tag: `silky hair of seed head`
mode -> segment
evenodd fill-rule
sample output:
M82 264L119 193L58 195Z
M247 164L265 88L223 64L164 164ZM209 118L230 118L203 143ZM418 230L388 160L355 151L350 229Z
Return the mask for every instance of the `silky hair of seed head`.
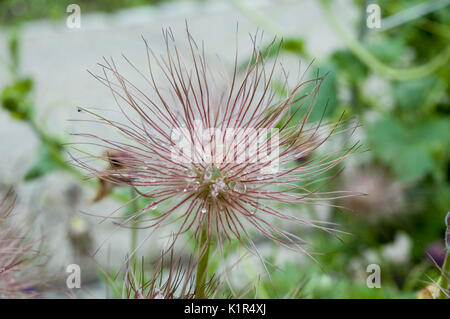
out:
M237 44L231 75L227 77L207 59L204 45L198 45L186 27L188 55L183 56L170 29L162 31L166 53L158 56L144 38L147 63L146 69L140 68L123 55L124 62L140 77L141 81L131 81L125 77L113 58L103 60L99 65L101 73L91 75L110 90L121 119L117 120L82 107L82 114L94 116L93 122L113 128L119 133L115 139L111 134L102 136L86 133L73 134L81 140L76 142L77 148L84 156L73 156L75 163L96 177L115 184L133 187L138 196L153 199L145 207L124 218L115 216L119 209L104 217L118 222L118 227L132 227L135 220L140 217L140 228L149 230L146 239L163 227L176 222L176 231L168 252L182 235L192 236L199 242L204 229L206 246L214 237L218 249L222 252L226 244L235 240L261 259L263 259L252 239L254 235L260 234L288 249L309 253L304 249L305 240L281 226L282 221L334 233L339 231L330 223L313 220L298 216L292 205L323 205L334 206L334 199L358 195L350 191L328 191L326 187L339 171L341 162L359 148L359 142L331 150L324 147L327 141L337 136L347 141L357 127L353 120L342 117L335 123L325 123L323 118L316 122L310 121L311 114L325 76L318 76L309 80L302 80L310 66L298 78L294 85L289 84L287 71L279 61L279 52L282 42L275 39L263 51L260 47L263 38L260 32L251 37L251 57L243 68L239 67ZM227 161L222 163L213 161L218 147L213 141L227 142L223 136L208 140L208 147L195 133L198 126L205 128L216 128L225 133L228 128L278 130L278 169L261 174L271 163L249 159L239 163ZM207 149L208 154L195 162L181 162L173 159L172 152L178 145L170 133L181 127L187 134L184 139L196 146L194 153ZM101 153L106 149L125 155L119 159L122 168L111 175L91 164L91 160L102 160ZM249 144L255 143L237 135L232 137L235 154L246 152ZM257 144L256 151L265 151L269 146L272 139L268 136ZM82 145L99 148L97 153L79 150ZM156 217L147 213L156 207L161 212ZM270 61L264 52L276 52Z

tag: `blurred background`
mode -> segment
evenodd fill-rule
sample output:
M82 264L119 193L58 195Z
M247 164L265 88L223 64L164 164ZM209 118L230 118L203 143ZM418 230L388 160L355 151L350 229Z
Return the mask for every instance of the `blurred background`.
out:
M344 163L345 171L329 186L363 192L369 195L337 203L349 209L322 208L312 211L308 208L298 207L302 213L340 224L341 229L351 234L338 237L316 231L305 234L317 255L320 266L309 258L290 253L264 240L258 243L267 258L277 264L271 282L261 275L257 260L247 260L231 274L231 283L251 282L258 286L259 296L277 298L288 295L294 282L301 282L301 295L308 298L415 298L418 292L439 275L436 265L442 264L445 254L445 216L450 209L450 0L317 1L313 0L233 0L174 1L116 0L112 1L0 0L0 192L13 187L19 197L14 214L29 216L33 221L33 227L45 235L45 249L51 255L50 272L64 271L66 265L76 263L83 269L83 293L89 297L105 297L107 290L98 269L110 269L122 264L133 240L126 228L114 232L114 225L80 212L103 216L128 200L130 195L126 189L117 188L108 194L97 181L85 179L84 173L69 164L67 152L78 124L69 120L80 117L79 107L109 107L113 101L109 91L100 85L86 70L95 70L103 56L120 59L122 53L139 65L146 65L145 47L140 36L145 37L155 52L164 52L161 28L171 27L177 37L183 39L186 20L195 39L205 42L208 53L220 55L226 64L233 61L237 35L240 49L239 60L245 64L251 52L249 37L258 28L264 31L266 40L276 36L284 39L281 54L289 70L296 70L299 59L304 67L313 61L311 76L317 71L328 74L321 88L312 121L319 120L326 104L325 118L332 121L353 116L362 124L353 139L361 141L367 151L357 154ZM381 271L381 288L369 288L366 284L369 264L379 264ZM149 258L158 252L163 242L151 240L139 252ZM67 9L72 2L80 7L80 27L73 27L72 11ZM370 4L378 4L381 21L377 24L377 11L367 10ZM143 240L145 233L138 232L138 240ZM95 257L90 256L101 246Z

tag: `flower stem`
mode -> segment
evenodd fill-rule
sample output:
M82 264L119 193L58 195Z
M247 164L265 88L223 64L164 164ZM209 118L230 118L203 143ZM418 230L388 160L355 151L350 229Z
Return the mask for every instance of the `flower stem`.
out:
M137 227L138 227L139 222L138 217L133 221L131 229L130 252L132 255L131 256L131 264L133 268L136 264L136 253L135 251L137 247L138 231ZM137 205L136 200L132 199L136 196L136 193L133 187L130 187L130 196L132 200L130 210L131 215L137 211Z
M209 257L210 244L210 240L208 238L207 227L207 223L203 226L199 249L200 255L200 259L197 267L196 278L195 291L195 295L197 299L204 299L206 298L205 294L205 290L207 274L207 269Z

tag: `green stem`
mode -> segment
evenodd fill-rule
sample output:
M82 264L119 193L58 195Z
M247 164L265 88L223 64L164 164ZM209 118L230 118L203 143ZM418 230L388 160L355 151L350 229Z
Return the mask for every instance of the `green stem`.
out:
M391 80L410 80L426 76L445 65L450 58L450 45L444 48L441 53L426 63L421 65L403 69L394 68L385 64L380 61L349 34L344 29L337 20L328 1L321 0L323 1L319 2L323 5L324 11L328 20L336 32L339 34L346 45L360 60L374 72L382 76Z
M450 274L450 251L447 251L444 263L442 267L442 273L437 283L437 284L440 288L436 293L436 298L442 299L446 299L447 297L445 293L442 291L447 291L449 288L449 279L448 281Z
M136 256L136 252L138 237L138 230L137 228L139 224L139 217L136 217L134 221L133 219L131 230L130 248L131 258L131 263L132 267L135 267L137 259ZM136 197L136 192L133 187L130 187L130 196L132 201L131 203L130 210L130 214L136 213L137 209L137 205L136 200L132 200Z
M199 249L200 256L200 260L197 267L196 278L195 291L195 295L197 299L206 299L205 293L205 289L207 276L207 269L209 257L210 244L210 240L208 239L207 222L203 227L202 232Z
M232 3L251 19L255 24L261 26L264 30L269 32L276 36L283 36L283 30L276 24L262 13L255 9L250 6L247 1L241 0L232 0Z
M53 160L58 164L61 169L69 172L76 176L80 181L86 181L85 176L73 166L68 163L62 155L61 148L62 150L62 145L54 138L49 137L39 126L32 118L28 122L30 126L33 131L37 136L41 142L45 145L50 153Z

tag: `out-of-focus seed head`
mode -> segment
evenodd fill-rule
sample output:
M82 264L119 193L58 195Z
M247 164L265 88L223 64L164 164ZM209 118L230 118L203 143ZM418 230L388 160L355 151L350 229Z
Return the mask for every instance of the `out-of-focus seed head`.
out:
M356 196L345 198L341 201L344 206L358 213L359 216L372 221L377 221L393 217L404 211L406 207L403 186L390 177L387 171L381 167L361 167L350 171L346 174L342 174L342 187L346 189L356 189L360 192L366 194L363 196Z
M106 150L104 153L103 158L107 161L108 165L102 172L98 174L99 186L96 194L92 202L94 203L100 201L111 193L116 185L121 184L128 183L132 183L132 177L129 170L127 165L128 161L132 160L132 156L128 152L122 151L110 150Z
M10 191L4 195L0 195L0 299L5 298L35 298L40 296L42 287L45 286L44 277L42 271L42 265L41 255L39 251L38 242L34 241L29 238L29 230L24 227L16 226L11 219L11 214L15 201L15 195Z

